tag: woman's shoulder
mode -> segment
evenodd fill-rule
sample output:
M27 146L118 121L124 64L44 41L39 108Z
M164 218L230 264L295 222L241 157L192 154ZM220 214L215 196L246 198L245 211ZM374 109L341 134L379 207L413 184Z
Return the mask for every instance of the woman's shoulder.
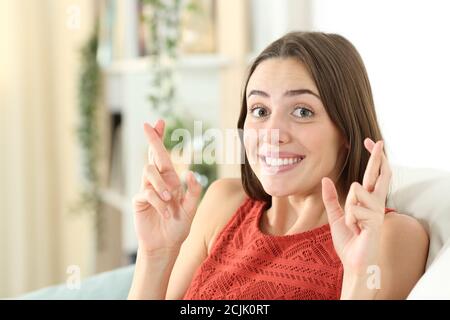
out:
M217 195L221 195L225 194L231 196L245 196L245 192L243 188L241 179L239 178L222 178L214 181L210 186L208 190L210 190L211 189L213 193Z
M247 196L243 188L242 184L241 179L237 178L222 178L214 181L209 187L205 195L205 200L209 201L214 202L216 206L218 205L226 211L229 211L229 209L237 209L237 205L244 201Z
M377 295L377 299L395 298L400 299L404 299L412 289L416 282L422 275L425 269L426 261L428 252L429 238L426 230L418 220L411 216L404 214L394 212L386 213L383 225L381 239L380 255L379 262L382 274L381 285L382 290Z
M398 231L401 231L413 235L426 236L427 232L423 226L418 220L413 217L409 215L400 213L393 209L389 209L390 211L385 214L384 224L383 229L387 229L387 231L391 231L395 233Z
M243 203L247 197L242 185L241 179L237 178L223 178L214 181L209 187L205 194L203 201L202 201L207 208L209 219L209 223L204 224L208 226L205 232L205 239L207 247L209 253L213 243L217 236L238 209Z
M383 236L391 240L395 239L398 249L401 250L401 246L407 246L412 249L419 244L428 244L429 239L428 234L425 228L418 220L411 216L406 214L399 213L395 210L385 214L383 226ZM392 249L396 247L391 247Z

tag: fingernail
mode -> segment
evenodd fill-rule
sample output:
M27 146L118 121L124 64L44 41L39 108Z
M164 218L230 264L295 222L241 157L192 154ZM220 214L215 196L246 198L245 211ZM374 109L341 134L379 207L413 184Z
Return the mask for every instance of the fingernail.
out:
M163 121L163 119L158 119L155 123L154 127L156 127L159 123Z
M163 198L166 202L167 201L171 199L171 194L166 190L164 190L163 193Z

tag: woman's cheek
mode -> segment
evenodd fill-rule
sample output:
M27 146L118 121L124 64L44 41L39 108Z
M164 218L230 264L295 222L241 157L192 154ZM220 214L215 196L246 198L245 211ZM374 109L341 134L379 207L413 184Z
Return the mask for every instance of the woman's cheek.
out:
M250 130L244 130L243 134L244 146L246 155L248 160L252 163L256 161L257 149L257 139L250 134Z
M252 167L254 166L258 158L258 152L257 141L255 140L249 140L251 141L247 141L245 148L247 155L248 160L249 160L252 165Z

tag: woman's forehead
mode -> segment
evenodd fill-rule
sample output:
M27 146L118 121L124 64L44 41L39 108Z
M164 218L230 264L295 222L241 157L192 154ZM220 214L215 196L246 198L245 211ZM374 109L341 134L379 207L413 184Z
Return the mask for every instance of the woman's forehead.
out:
M246 95L247 97L251 90L259 90L270 93L284 92L289 90L308 89L318 94L318 91L314 82L306 68L302 63L292 58L273 58L262 62L254 71L248 82Z

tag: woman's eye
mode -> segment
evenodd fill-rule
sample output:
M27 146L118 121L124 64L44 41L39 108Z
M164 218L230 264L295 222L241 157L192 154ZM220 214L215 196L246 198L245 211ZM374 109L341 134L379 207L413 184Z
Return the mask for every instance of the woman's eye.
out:
M265 108L261 107L255 107L250 110L250 111L253 116L257 118L259 118L267 116L267 110Z
M299 117L304 118L312 117L314 114L313 112L306 108L302 107L298 107L293 111L292 115L293 114Z

